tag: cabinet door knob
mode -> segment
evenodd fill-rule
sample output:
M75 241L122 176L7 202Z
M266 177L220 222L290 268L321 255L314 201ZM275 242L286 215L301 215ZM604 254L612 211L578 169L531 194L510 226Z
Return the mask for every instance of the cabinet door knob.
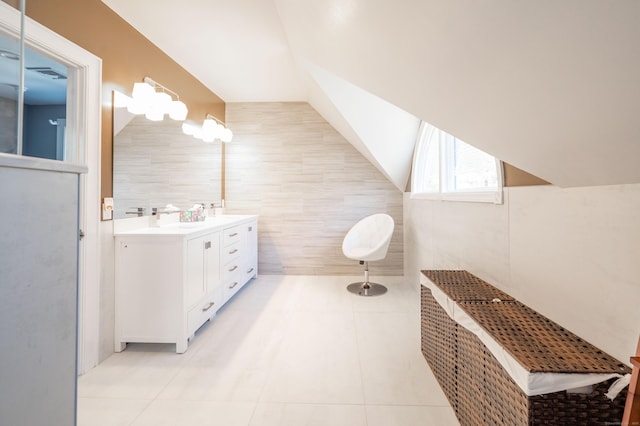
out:
M210 249L211 247L211 241L207 241L206 243L205 241L204 248L205 249Z

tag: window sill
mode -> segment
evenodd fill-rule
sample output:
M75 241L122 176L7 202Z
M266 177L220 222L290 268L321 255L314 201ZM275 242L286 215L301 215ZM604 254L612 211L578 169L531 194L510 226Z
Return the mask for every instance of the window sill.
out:
M465 192L428 193L411 193L410 199L440 200L438 201L470 202L499 204L503 204L503 190L498 191L487 191Z

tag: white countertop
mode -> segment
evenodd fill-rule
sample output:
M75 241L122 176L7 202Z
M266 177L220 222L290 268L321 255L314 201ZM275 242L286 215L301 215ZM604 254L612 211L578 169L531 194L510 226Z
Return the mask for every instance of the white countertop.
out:
M162 236L196 236L217 230L221 230L227 227L232 226L255 219L259 216L253 215L224 215L207 217L205 221L201 222L181 222L174 220L170 217L178 215L170 215L165 218L158 219L154 217L149 217L148 221L145 221L147 226L143 226L128 230L128 226L116 226L114 230L114 236L118 237L127 236L151 236L155 235ZM149 226L155 221L157 221L157 225ZM123 219L123 221L130 221L130 219Z

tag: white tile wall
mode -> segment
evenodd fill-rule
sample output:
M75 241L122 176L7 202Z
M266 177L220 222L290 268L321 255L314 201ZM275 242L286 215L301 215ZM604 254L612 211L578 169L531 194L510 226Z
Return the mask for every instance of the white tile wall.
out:
M406 274L417 284L418 270L454 268L466 269L506 291L528 305L624 362L634 353L640 332L638 317L640 296L640 184L563 189L552 186L515 187L506 189L505 205L443 202L405 199Z

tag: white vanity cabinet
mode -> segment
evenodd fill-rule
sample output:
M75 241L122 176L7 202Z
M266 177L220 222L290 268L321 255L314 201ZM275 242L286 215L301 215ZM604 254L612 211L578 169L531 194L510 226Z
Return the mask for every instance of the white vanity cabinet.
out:
M230 216L226 215L200 224L173 224L169 226L145 228L116 233L116 289L115 320L115 352L123 351L128 342L165 343L176 343L176 353L183 353L187 350L189 338L227 302L244 284L257 275L256 261L257 257L257 220L257 216Z
M191 239L187 241L186 278L185 284L186 302L184 307L188 309L187 316L187 335L191 336L201 325L214 315L222 305L222 289L220 283L220 232L214 232L201 237Z
M226 303L235 293L241 289L244 284L257 275L257 221L253 220L224 230L222 238L222 283L223 299Z

